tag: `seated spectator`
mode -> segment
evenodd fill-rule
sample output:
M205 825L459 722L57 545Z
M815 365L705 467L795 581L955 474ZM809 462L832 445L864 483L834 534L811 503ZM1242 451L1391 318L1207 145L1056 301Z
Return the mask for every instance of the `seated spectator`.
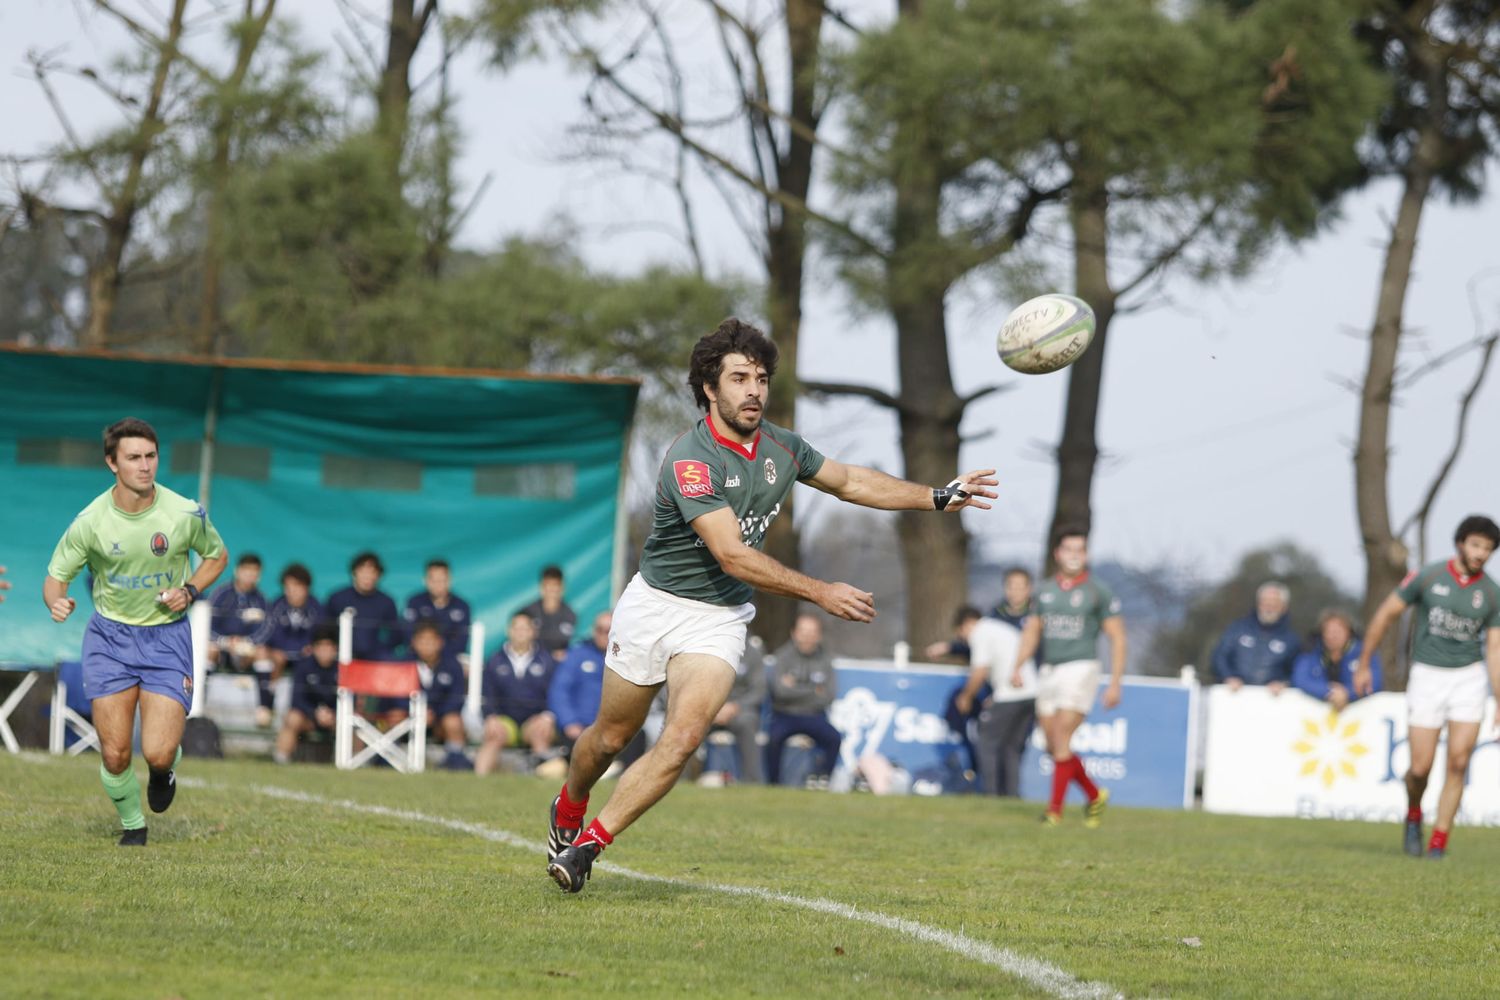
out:
M325 603L325 617L336 623L344 610L353 608L355 612L353 631L352 654L354 659L383 661L393 659L394 652L404 639L400 615L393 599L377 588L383 572L383 564L376 553L367 551L354 556L350 568L352 585L332 593Z
M604 680L604 664L612 618L611 612L605 611L595 617L590 637L572 646L566 657L557 665L548 690L547 702L565 744L570 748L585 728L592 724L598 713Z
M433 559L426 564L424 575L424 588L407 599L404 616L407 627L414 635L415 626L420 622L431 621L437 623L444 639L444 653L466 664L467 659L471 619L471 608L467 601L452 592L451 570L447 560Z
M565 655L575 632L577 616L564 600L564 577L560 566L550 565L541 570L539 599L523 608L518 612L529 615L537 624L540 646L550 654L554 661L560 661Z
M488 774L497 766L503 748L525 745L531 752L534 762L551 757L557 733L556 719L548 708L548 692L556 664L537 642L537 627L530 615L519 611L511 619L505 643L485 665L482 682L484 725L483 742L475 761L475 771L481 775Z
M338 682L338 628L333 622L325 622L316 627L308 654L293 662L291 706L277 736L274 758L277 763L285 764L291 760L301 734L318 730L331 732L335 724Z
M280 578L282 593L272 604L268 612L266 622L258 640L265 648L274 665L273 679L278 678L287 666L308 655L315 630L323 620L323 608L320 602L311 595L311 574L305 566L299 563L291 563L283 571Z
M1329 608L1320 614L1317 647L1301 653L1293 663L1291 684L1311 696L1327 702L1334 711L1339 711L1360 696L1354 692L1352 676L1362 650L1362 641L1355 632L1352 617L1344 611ZM1382 689L1380 656L1377 651L1371 655L1372 694Z
M444 768L451 770L472 770L473 766L465 752L465 734L461 715L466 693L464 671L456 657L447 652L445 636L439 622L422 621L417 624L411 639L411 648L417 662L427 700L427 717L426 724L436 738L442 740L445 749ZM398 710L388 715L388 721L393 725L405 719L408 712Z
M794 735L807 735L815 741L821 758L812 773L827 776L838 762L842 736L829 720L827 712L836 696L836 678L830 654L823 648L821 620L809 611L798 614L789 641L779 648L769 662L771 714L768 730L767 761L767 780L774 785L780 781L782 751L787 740Z
M1298 639L1290 624L1288 612L1290 592L1284 584L1273 581L1261 584L1256 593L1256 605L1253 612L1234 622L1227 628L1213 652L1212 660L1215 677L1234 691L1245 685L1264 685L1274 694L1279 694L1290 680L1291 666L1299 647Z
M762 713L767 691L764 643L758 636L749 636L740 669L727 701L712 721L711 730L726 730L733 734L739 759L739 780L744 783L761 783L763 779L761 763L762 749L757 740L762 724Z
M261 559L256 554L246 553L238 559L231 581L218 588L211 597L212 610L208 654L209 661L217 669L238 673L255 673L260 700L256 712L256 724L264 728L272 723L273 690L271 686L273 663L257 639L263 637L267 613L267 602L258 588L262 569Z

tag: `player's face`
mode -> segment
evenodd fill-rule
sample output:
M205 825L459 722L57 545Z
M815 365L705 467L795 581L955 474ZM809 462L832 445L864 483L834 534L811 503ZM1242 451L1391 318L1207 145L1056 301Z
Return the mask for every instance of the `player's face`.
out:
M1481 572L1485 564L1494 551L1494 545L1489 539L1481 535L1472 534L1465 537L1457 546L1458 560L1462 567L1465 575L1475 575Z
M443 638L431 629L423 629L412 638L412 649L420 659L430 664L436 662L443 648Z
M769 393L769 378L764 367L740 354L728 354L724 359L718 385L706 390L723 424L739 435L747 437L756 433L763 416L764 405Z
M438 598L446 598L451 591L451 574L448 569L441 567L432 567L427 569L424 577L426 588L431 596Z
M1272 589L1259 592L1256 597L1257 615L1260 621L1268 624L1279 620L1285 613L1287 609L1287 603L1279 590Z
M319 664L325 667L330 666L336 662L338 654L338 648L335 642L325 639L314 643L312 647L313 654Z
M1006 604L1011 608L1024 608L1030 604L1032 589L1030 578L1020 573L1013 573L1004 580L1004 596Z
M112 472L116 473L118 483L127 489L140 493L147 492L153 488L158 465L158 450L156 444L145 438L127 437L120 440L108 464Z
M563 581L553 577L547 577L540 580L540 593L543 601L549 604L553 604L561 601L564 591Z
M1054 559L1058 568L1064 575L1074 576L1083 572L1087 565L1087 542L1082 536L1072 536L1062 540L1054 551Z

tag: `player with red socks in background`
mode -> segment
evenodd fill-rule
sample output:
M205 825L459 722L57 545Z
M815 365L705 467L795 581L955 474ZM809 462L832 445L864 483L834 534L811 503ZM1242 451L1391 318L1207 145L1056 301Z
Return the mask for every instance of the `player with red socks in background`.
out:
M1097 644L1101 632L1109 638L1111 647L1111 679L1102 699L1106 709L1116 708L1121 699L1121 683L1126 661L1126 630L1119 613L1119 603L1109 589L1089 576L1086 533L1076 530L1060 531L1053 553L1057 574L1037 585L1032 615L1024 627L1011 683L1018 688L1023 683L1022 666L1041 650L1042 666L1037 675L1036 713L1054 763L1052 790L1049 805L1042 818L1047 825L1059 825L1068 784L1076 782L1086 795L1085 826L1099 827L1109 791L1097 788L1088 776L1082 761L1071 752L1071 737L1095 705L1101 673Z

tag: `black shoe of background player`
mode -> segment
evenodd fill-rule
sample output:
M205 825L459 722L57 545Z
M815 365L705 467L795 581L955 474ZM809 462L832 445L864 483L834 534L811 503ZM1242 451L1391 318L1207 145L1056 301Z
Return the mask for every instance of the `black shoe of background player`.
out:
M586 843L569 846L548 864L548 873L564 892L576 894L582 890L586 881L590 878L592 865L602 850L598 843L591 840Z
M1404 849L1406 854L1417 857L1423 857L1424 851L1421 820L1407 820L1405 825L1404 838Z
M123 830L122 834L118 842L118 846L145 846L147 843L147 827L144 826L140 828Z
M171 804L175 796L176 787L174 770L159 772L153 769L150 773L147 789L147 799L150 809L156 813L163 813Z

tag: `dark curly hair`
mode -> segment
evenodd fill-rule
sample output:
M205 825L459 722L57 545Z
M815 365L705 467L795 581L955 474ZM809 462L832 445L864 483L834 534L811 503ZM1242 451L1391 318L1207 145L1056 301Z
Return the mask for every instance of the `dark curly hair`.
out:
M1494 520L1482 515L1470 515L1461 522L1456 531L1454 540L1456 544L1462 544L1466 538L1472 535L1478 535L1489 540L1493 547L1500 548L1500 528Z
M716 330L700 339L692 351L688 381L698 407L707 412L710 402L704 387L710 385L717 387L723 368L723 359L730 354L740 354L765 368L768 377L774 376L779 353L775 344L759 329L734 317L722 321Z

